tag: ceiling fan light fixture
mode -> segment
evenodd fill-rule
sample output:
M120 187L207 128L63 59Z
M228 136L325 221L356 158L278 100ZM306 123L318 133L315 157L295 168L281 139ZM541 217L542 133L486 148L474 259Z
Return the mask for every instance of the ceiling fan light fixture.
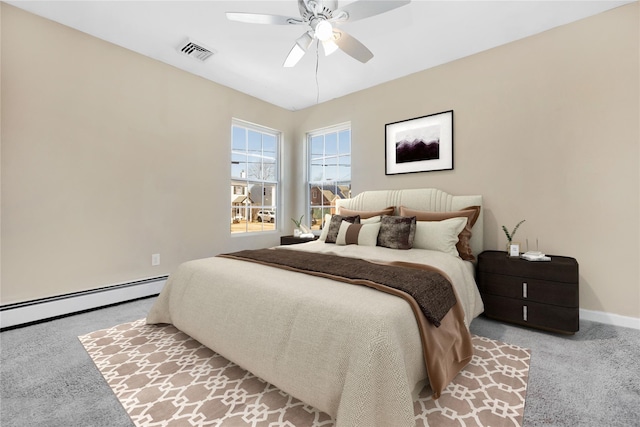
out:
M305 52L307 50L313 41L313 37L308 33L310 32L306 32L296 40L296 44L302 48Z
M330 40L333 36L333 27L329 21L323 19L318 22L315 28L315 34L318 39L323 42Z
M295 66L304 55L305 51L297 44L295 44L289 53L282 67L290 68Z
M291 67L295 66L304 55L307 50L312 43L313 39L309 32L305 32L302 36L299 37L291 50L288 55L282 67Z
M326 56L328 56L335 52L335 51L339 49L339 46L332 40L334 39L331 39L327 40L322 42L322 43L325 55Z

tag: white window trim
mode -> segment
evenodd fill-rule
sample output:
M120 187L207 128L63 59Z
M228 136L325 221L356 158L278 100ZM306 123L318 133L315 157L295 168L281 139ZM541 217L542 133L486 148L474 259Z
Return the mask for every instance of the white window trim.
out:
M311 204L311 198L308 189L311 182L309 175L310 171L310 140L315 136L334 132L338 133L345 130L350 130L350 137L351 147L353 147L353 131L350 121L322 128L319 128L306 132L305 137L305 144L304 148L305 160L305 212L307 212L304 216L308 216L308 210ZM311 225L311 218L308 218L307 225ZM353 154L350 148L350 154L353 163ZM353 181L350 178L350 183Z
M276 136L276 147L277 151L276 156L276 179L275 184L278 190L276 197L276 220L275 222L276 226L274 230L266 230L249 232L249 231L236 233L230 232L231 238L240 237L273 234L279 233L281 223L282 199L282 184L281 169L283 132L277 129L236 118L232 118L230 129L230 138L229 143L232 142L234 126L241 127L263 133L271 133ZM230 182L234 179L230 170L229 177ZM229 159L231 159L232 150L230 145Z

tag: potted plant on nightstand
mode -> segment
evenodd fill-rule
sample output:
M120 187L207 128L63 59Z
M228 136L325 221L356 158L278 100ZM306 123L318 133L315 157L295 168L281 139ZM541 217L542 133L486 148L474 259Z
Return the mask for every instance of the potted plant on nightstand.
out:
M291 218L292 222L295 224L294 233L294 237L300 237L300 235L304 232L302 228L302 222L304 215L302 215L299 220L294 219L296 218Z
M511 248L513 237L514 237L516 232L522 223L523 223L527 220L523 220L516 224L516 225L510 234L508 230L503 224L502 228L507 238L507 244L506 248L507 254L511 254Z

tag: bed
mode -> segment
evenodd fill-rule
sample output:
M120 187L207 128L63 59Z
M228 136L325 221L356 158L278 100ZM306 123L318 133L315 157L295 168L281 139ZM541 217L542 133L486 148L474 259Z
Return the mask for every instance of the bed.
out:
M402 298L370 287L345 284L324 275L279 268L259 262L221 256L184 263L171 276L147 317L147 324L170 323L233 362L295 397L333 416L337 426L414 426L413 401L431 375L435 398L444 385L433 386L435 377L445 385L471 358L468 324L484 310L474 278L473 255L482 251L483 212L481 196L454 196L437 189L366 191L351 199L339 200L336 209L341 218L357 212L361 226L340 220L337 236L328 236L333 221L328 221L319 240L302 244L272 248L269 253L340 257L348 261L364 259L377 264L435 269L451 282L457 303L444 315L439 326L419 320L415 308ZM400 213L416 215L414 248L400 249L371 245L370 233L381 221L400 218ZM469 260L462 260L462 249L452 255L450 235L462 230L457 212L466 212L469 207L476 208L472 225L467 216L464 220ZM428 247L434 243L424 237L425 228L438 238L436 244L446 246L448 251ZM345 236L357 227L360 233L354 244L346 244ZM385 210L394 214L387 216L365 214ZM443 229L445 222L456 222L456 227L448 225Z

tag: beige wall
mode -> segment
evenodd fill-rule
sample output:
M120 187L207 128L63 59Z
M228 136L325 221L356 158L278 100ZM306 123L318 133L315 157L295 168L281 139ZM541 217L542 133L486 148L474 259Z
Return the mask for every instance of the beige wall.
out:
M304 167L304 131L347 121L352 122L353 190L436 187L455 194L482 194L485 198L485 248L502 248L506 242L499 227L527 219L516 236L522 241L539 239L542 251L577 257L581 271L581 308L640 318L640 163L638 3L297 112L284 110L3 4L2 14L2 304L170 273L180 261L242 248L277 244L277 235L289 232L288 217L304 209ZM283 130L283 230L267 236L231 238L228 231L229 128L231 116ZM391 176L384 175L384 124L450 109L454 109L455 169L451 171ZM150 254L162 253L161 267L150 267Z
M575 257L580 264L581 308L640 318L640 265L639 70L639 14L637 2L603 14L347 96L295 113L295 119L299 132L347 120L352 122L352 183L355 194L363 190L435 187L456 194L483 194L485 206L485 249L503 249L507 241L500 228L504 223L510 230L520 219L526 219L516 236L521 243L539 241L541 251ZM385 176L384 142L384 124L454 109L454 171Z
M292 113L158 62L2 3L2 304L88 289L170 273L180 262L246 247L278 244L278 232L251 239L229 237L229 161L231 118L235 117L285 131L283 149L289 151ZM155 252L161 255L161 266L151 267L151 257Z

